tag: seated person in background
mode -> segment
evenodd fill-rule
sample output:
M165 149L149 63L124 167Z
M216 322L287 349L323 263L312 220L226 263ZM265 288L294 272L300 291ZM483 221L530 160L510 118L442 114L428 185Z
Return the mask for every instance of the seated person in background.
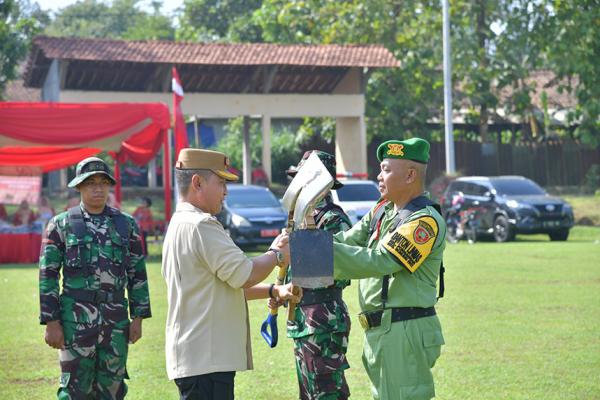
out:
M140 198L140 203L133 213L133 216L138 224L140 229L143 243L144 253L147 257L147 238L148 234L154 230L154 225L152 212L150 208L152 205L151 199L147 197Z
M251 175L251 179L253 184L267 187L269 184L268 176L267 176L266 172L263 167L261 163L252 171Z
M0 203L0 220L6 221L8 218L8 216L5 208L3 204Z
M44 227L48 221L55 215L55 211L51 205L47 197L42 195L39 200L38 207L38 219L43 223Z
M36 218L36 214L31 209L27 200L23 200L14 215L12 221L14 226L23 225L28 225L32 223Z

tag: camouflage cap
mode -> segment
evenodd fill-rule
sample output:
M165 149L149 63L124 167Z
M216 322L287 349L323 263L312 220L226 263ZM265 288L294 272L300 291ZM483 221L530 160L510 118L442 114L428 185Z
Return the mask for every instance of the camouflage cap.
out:
M313 152L316 152L319 158L333 178L334 179L333 190L338 189L344 186L342 183L337 180L336 175L336 161L335 156L323 151L317 150L310 150L305 152L301 160L297 166L291 168L286 171L287 175L291 177L294 177L298 171Z
M101 159L97 157L90 157L81 161L77 164L76 171L76 176L69 182L68 187L73 188L77 187L78 185L91 176L97 174L102 174L108 177L113 185L116 184L116 181L112 175L109 166Z
M404 140L388 140L380 145L377 150L377 157L380 162L385 158L400 159L406 159L426 164L429 160L429 153L430 145L428 141L420 138L411 138Z

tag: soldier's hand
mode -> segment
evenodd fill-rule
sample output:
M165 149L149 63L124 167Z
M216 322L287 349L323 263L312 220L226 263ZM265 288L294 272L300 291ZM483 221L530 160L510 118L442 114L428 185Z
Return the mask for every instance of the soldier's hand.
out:
M51 321L47 322L45 334L45 342L51 347L56 349L60 349L65 350L63 328L59 320L55 321Z
M276 297L279 301L288 300L294 303L298 303L302 297L302 288L298 287L294 287L291 283L284 285L275 285L273 291Z
M289 236L286 230L283 230L273 241L270 247L273 248L280 249L288 244L289 238Z
M281 306L283 306L284 302L285 301L274 298L270 298L268 301L268 307L271 309L276 309Z
M142 336L142 318L137 317L133 319L130 324L129 331L129 343L132 344L136 343Z

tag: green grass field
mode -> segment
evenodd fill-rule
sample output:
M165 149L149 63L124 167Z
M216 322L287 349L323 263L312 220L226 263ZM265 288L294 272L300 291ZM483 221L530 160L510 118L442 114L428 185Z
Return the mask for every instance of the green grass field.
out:
M550 242L545 235L517 236L517 241L505 244L485 243L449 245L446 252L446 296L437 307L444 329L446 345L434 370L438 399L552 399L563 400L600 399L600 242L600 228L575 227L568 242ZM56 352L43 343L44 328L38 324L37 266L32 265L0 265L0 399L49 399L55 397L59 372ZM160 265L155 254L148 266L152 302L153 318L145 321L142 341L130 348L128 367L131 378L129 399L177 399L176 386L166 378L164 363L165 284L160 274ZM250 306L255 371L238 373L236 380L236 398L241 400L296 399L297 394L291 342L282 337L277 348L269 349L260 336L259 327L267 312L264 301L253 301ZM357 284L353 285L344 293L353 317L349 356L351 368L347 373L353 399L370 399L369 383L361 363L362 332L357 320ZM157 244L150 250L159 252ZM280 321L280 330L284 330L284 322Z
M575 217L575 221L579 221L583 218L585 218L592 222L596 226L600 226L600 196L582 195L567 195L562 197L573 206Z

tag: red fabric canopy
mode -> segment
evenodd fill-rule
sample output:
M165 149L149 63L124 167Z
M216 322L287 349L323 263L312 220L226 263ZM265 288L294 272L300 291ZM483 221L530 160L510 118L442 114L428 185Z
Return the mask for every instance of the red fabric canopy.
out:
M18 166L39 167L45 172L70 166L84 158L105 150L109 152L121 163L130 160L139 165L145 165L155 156L163 142L164 137L170 125L170 117L167 105L159 103L87 103L81 104L55 103L0 102L0 166Z

